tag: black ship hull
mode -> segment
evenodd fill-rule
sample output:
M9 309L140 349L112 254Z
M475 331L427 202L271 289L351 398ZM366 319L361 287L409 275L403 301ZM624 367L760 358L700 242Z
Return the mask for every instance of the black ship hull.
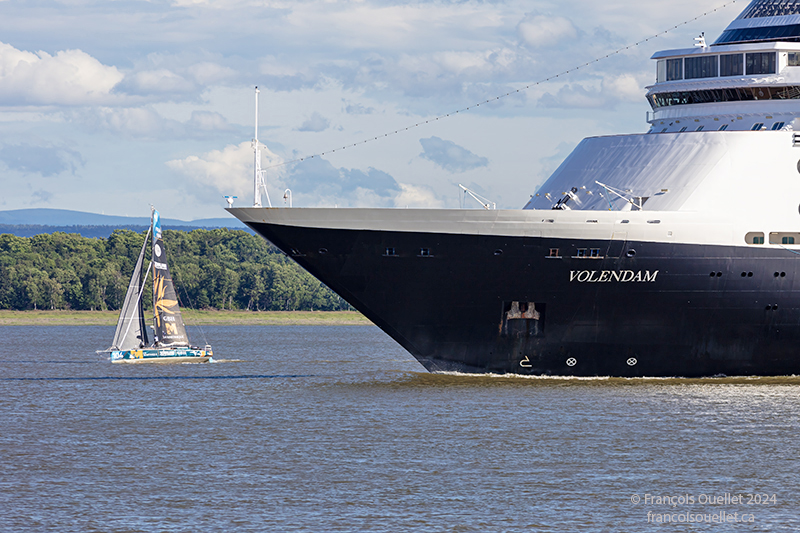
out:
M429 371L547 375L639 377L643 376L786 375L800 374L800 306L795 279L800 258L789 250L734 246L433 233L353 229L334 229L247 222L257 232L276 245L404 347Z

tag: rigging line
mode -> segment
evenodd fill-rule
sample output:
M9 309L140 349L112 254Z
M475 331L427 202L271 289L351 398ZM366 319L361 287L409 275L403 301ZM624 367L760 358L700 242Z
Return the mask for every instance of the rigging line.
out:
M778 245L785 250L797 255L800 255L800 252L798 252L794 250L788 248L782 245Z
M739 0L730 0L720 6L695 17L680 23L653 35L577 66L535 82L526 85L520 88L488 99L449 113L444 114L401 128L354 143L331 149L313 155L300 157L265 167L261 170L272 169L306 160L320 157L381 139L429 124L472 109L522 92L539 85L582 69L620 53L668 33L736 3Z
M194 304L189 294L187 289L180 276L180 267L176 264L171 272L174 273L184 293L186 299L189 304L193 310L198 311L200 309L194 309ZM208 346L208 342L204 331L201 324L198 315L197 320L198 324L191 326L198 328L203 338L204 344ZM181 306L180 297L179 292L176 291L176 296L179 301L179 306ZM184 322L184 328L186 325L184 320ZM223 306L224 309L224 303Z

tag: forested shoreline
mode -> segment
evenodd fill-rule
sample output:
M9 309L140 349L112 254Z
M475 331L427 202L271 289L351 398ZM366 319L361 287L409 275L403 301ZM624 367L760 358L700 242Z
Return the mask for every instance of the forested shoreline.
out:
M317 280L308 274L276 248L262 239L241 230L209 229L188 231L164 230L164 240L175 285L182 307L199 309L282 310L348 310L350 306ZM135 263L146 234L122 229L114 231L108 238L91 238L61 232L24 237L0 234L0 309L117 310L122 304ZM144 298L145 308L153 306L150 298Z

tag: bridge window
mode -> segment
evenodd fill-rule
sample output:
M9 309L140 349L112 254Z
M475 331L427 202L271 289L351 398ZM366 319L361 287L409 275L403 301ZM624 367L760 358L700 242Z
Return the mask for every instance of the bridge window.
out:
M685 79L695 79L702 78L717 77L718 73L718 55L710 56L688 57L685 60Z
M666 81L670 81L679 80L683 79L683 58L678 58L676 59L666 59Z
M744 67L743 54L728 54L724 55L720 55L720 76L741 76L744 72L743 65Z
M763 123L756 123L751 127L751 131L759 131L759 130L763 129L764 125Z
M723 124L719 129L719 131L723 131L727 130L728 126L728 124Z
M768 52L764 53L746 53L746 75L772 74L776 73L776 54L773 52Z
M788 55L788 66L800 66L800 53L796 52L789 52Z
M779 130L784 127L785 123L783 122L777 122L773 124L772 128L770 129L774 131Z
M680 105L725 102L731 102L761 100L785 100L800 99L800 86L784 86L782 87L748 87L717 89L709 89L690 91L683 91L667 92L651 94L647 96L648 101L654 110L662 107Z

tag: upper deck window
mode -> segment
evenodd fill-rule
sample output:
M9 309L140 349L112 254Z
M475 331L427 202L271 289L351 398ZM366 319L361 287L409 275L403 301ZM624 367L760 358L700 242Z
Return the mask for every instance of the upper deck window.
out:
M800 53L796 52L789 52L788 55L788 66L800 66Z
M666 59L666 81L672 81L679 80L683 79L683 58L678 58L676 59Z
M744 74L744 59L743 54L726 54L724 55L720 55L720 76L740 76Z
M718 56L714 55L715 56L709 56L689 57L685 58L685 79L693 79L714 77L718 77Z
M771 74L776 73L776 54L773 52L759 52L755 53L746 53L746 75Z
M752 42L782 41L793 42L797 41L800 34L800 24L792 25L757 27L727 30L723 32L719 38L714 43L715 45L739 43Z

